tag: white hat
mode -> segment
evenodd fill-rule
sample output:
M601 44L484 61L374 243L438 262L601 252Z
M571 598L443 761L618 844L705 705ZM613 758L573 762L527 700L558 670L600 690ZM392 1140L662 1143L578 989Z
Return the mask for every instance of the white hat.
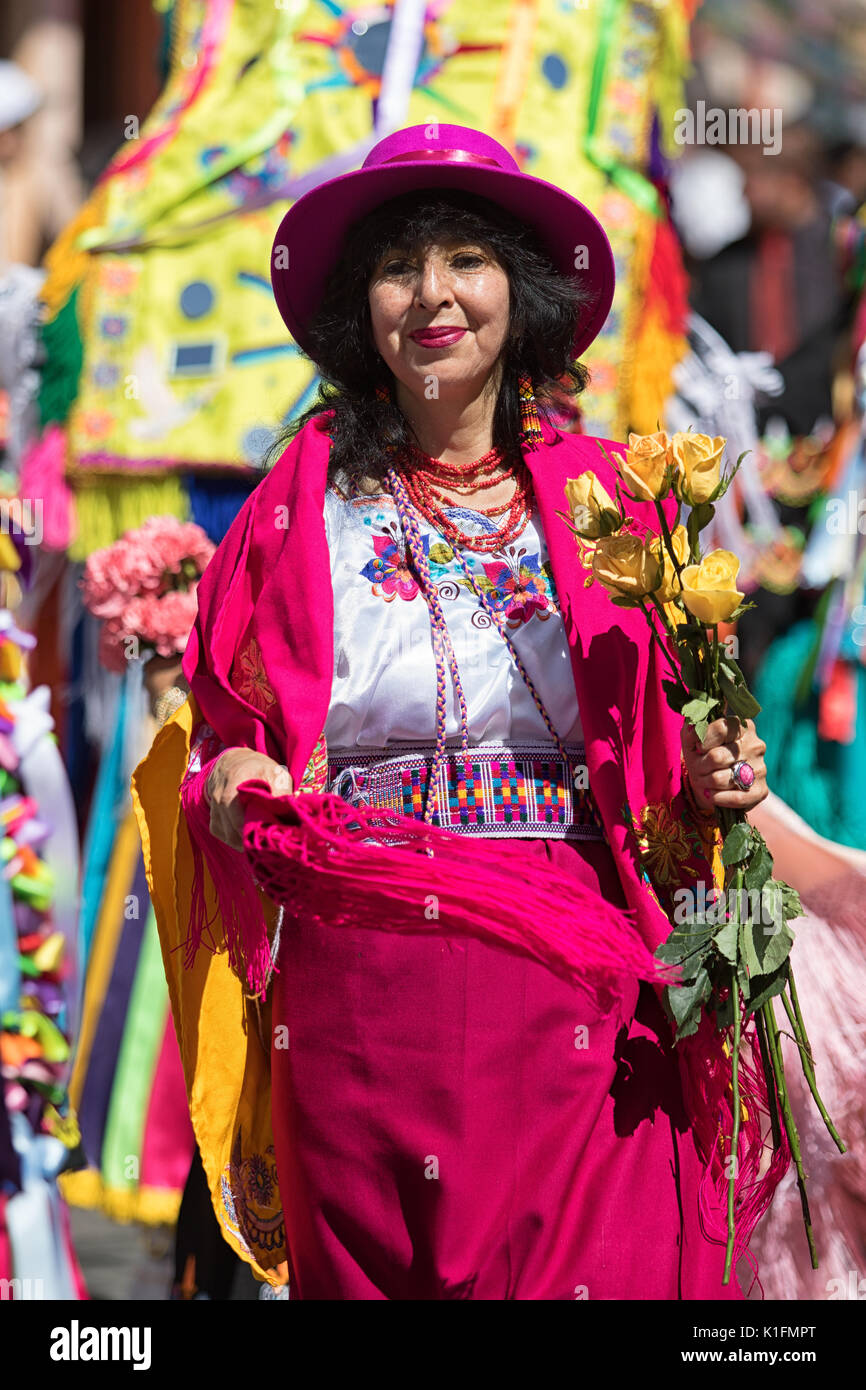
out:
M13 128L34 114L42 104L43 96L37 85L29 75L15 63L5 60L0 60L0 132Z
M751 209L745 194L745 175L734 159L719 150L701 150L676 162L669 175L672 217L688 252L698 260L714 256L725 247L745 235L751 224Z

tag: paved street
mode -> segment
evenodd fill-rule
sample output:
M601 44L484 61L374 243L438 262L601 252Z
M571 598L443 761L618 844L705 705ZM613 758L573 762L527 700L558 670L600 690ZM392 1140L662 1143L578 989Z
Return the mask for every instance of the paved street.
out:
M164 1300L169 1297L174 1271L174 1228L124 1225L109 1220L100 1212L69 1206L69 1212L74 1244L91 1299L98 1301ZM259 1286L246 1265L239 1265L232 1293L232 1301L257 1299Z

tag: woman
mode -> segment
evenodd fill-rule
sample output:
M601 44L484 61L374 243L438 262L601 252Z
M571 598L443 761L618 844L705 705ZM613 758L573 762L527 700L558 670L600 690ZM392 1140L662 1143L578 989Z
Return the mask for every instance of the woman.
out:
M644 960L671 929L660 898L712 871L716 806L752 807L767 793L755 729L717 720L700 748L668 710L644 622L588 589L560 509L567 479L592 466L614 491L596 441L559 432L534 409L567 383L572 394L586 386L587 371L573 362L602 326L613 296L613 259L601 226L575 198L519 171L500 144L476 131L446 125L399 130L375 146L362 169L307 193L288 213L274 241L273 283L283 317L324 378L322 393L220 547L199 588L199 618L183 662L192 695L160 734L133 782L200 1148L226 1234L272 1283L285 1254L293 1297L349 1299L742 1298L736 1279L722 1285L723 1251L704 1173L718 1180L719 1117L730 1079L711 1027L684 1048L701 1078L685 1100L678 1052ZM326 905L296 912L275 939L275 915L242 852L246 782L281 794L325 787L359 807L388 805L469 840L487 932L330 926ZM631 948L621 910L631 910L641 951L610 974L615 1010L496 931L526 884L575 892ZM736 759L752 761L756 784L746 793L731 782ZM229 964L247 985L247 1028L237 1031L238 986ZM549 931L550 900L526 930ZM194 949L227 943L228 955Z

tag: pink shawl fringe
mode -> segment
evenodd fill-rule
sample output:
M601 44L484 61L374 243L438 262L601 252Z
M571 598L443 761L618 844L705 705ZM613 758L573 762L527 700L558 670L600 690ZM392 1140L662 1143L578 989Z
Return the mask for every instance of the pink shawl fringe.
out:
M263 783L248 780L238 791L245 813L244 843L256 877L269 896L291 915L320 922L325 930L343 925L401 932L451 932L479 937L523 950L591 995L594 1006L605 1015L615 1007L627 977L663 981L671 977L645 946L628 913L621 911L550 863L515 854L513 846L486 845L482 854L473 841L398 814L371 807L354 807L331 793L273 796ZM230 940L234 923L226 926L229 950L249 957L251 987L260 984L261 951L255 942Z
M210 762L202 771L187 778L181 786L181 802L188 827L193 866L189 924L184 953L184 966L190 969L202 944L214 952L226 950L233 970L257 995L263 993L271 970L271 955L262 900L247 856L220 841L210 832L210 811L203 792ZM213 885L214 897L209 913L205 863ZM221 934L215 935L214 925L221 919Z

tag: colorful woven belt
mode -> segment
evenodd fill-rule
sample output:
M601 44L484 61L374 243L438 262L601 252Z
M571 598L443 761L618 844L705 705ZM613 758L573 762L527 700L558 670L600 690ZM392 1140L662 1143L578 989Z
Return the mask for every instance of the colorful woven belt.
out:
M584 744L565 744L566 761L550 743L474 743L465 753L459 748L449 749L439 773L437 807L432 824L456 833L510 837L551 837L586 840L606 840L603 824L588 786ZM424 796L435 749L431 746L405 746L395 753L394 748L328 751L328 790L351 803L386 808L417 819L423 818Z

